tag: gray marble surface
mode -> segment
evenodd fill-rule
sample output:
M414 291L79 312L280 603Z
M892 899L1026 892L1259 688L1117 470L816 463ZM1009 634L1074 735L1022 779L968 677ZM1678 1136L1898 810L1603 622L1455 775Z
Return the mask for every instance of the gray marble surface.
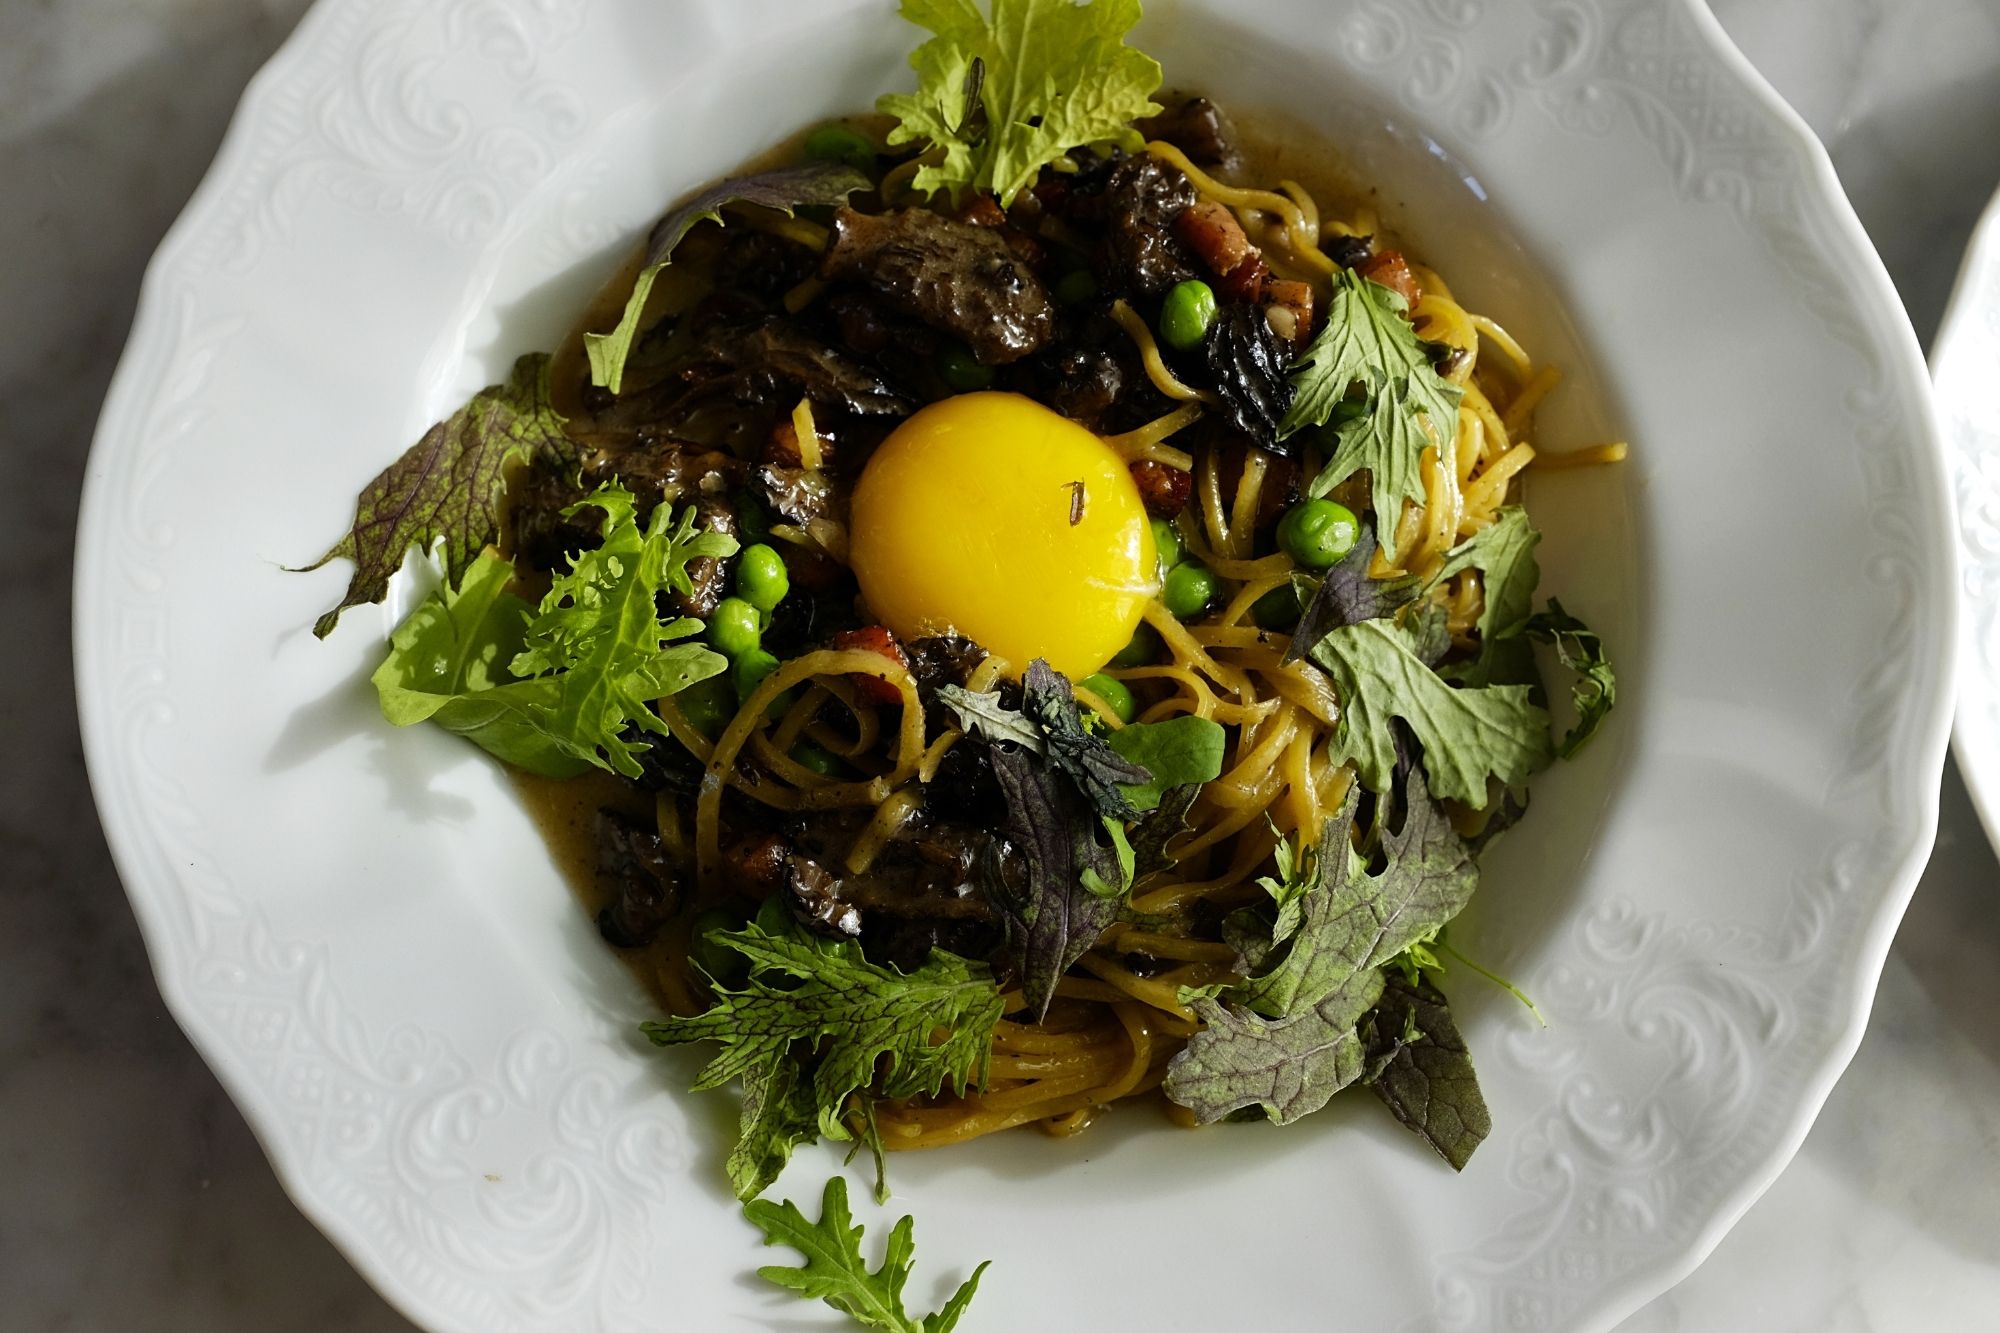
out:
M0 623L10 627L12 686L0 694L0 1001L0 1242L0 1327L29 1330L306 1330L339 1333L408 1329L287 1201L244 1123L164 1011L90 807L71 700L68 581L78 482L98 405L128 325L143 264L209 161L244 82L295 22L304 0L0 0L0 515ZM1693 1277L1624 1324L1622 1332L1898 1333L2000 1328L2000 874L1954 770L1946 772L1937 852L1894 946L1865 1043L1795 1162ZM1924 339L1936 329L1967 232L2000 178L2000 0L1712 0L1730 34L1821 134Z

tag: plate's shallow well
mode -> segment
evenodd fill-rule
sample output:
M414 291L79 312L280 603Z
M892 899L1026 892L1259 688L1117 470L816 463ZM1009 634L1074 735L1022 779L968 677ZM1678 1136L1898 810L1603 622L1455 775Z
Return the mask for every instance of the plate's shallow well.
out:
M1139 1110L1069 1142L1020 1134L892 1165L900 1204L920 1214L926 1272L995 1259L972 1321L981 1328L1597 1328L1690 1268L1789 1155L1856 1042L1883 949L1929 843L1948 706L1953 551L1919 358L1900 309L1815 147L1690 3L1268 0L1252 18L1221 2L1156 2L1138 36L1178 84L1293 117L1333 137L1414 243L1461 291L1574 373L1543 419L1554 445L1628 435L1632 463L1534 481L1549 590L1602 626L1621 663L1621 707L1603 741L1538 785L1533 819L1495 852L1470 947L1536 996L1550 1026L1471 984L1458 985L1497 1129L1462 1178L1442 1168L1367 1103L1292 1128L1176 1132ZM444 735L382 727L365 679L401 606L357 612L323 645L306 631L345 575L286 575L340 530L355 490L399 447L524 350L547 344L661 202L821 114L860 107L900 80L912 36L883 0L814 3L491 0L324 0L254 88L213 174L159 256L92 455L78 572L79 687L100 807L172 1007L247 1112L301 1206L412 1316L443 1329L707 1329L816 1318L748 1277L762 1255L717 1183L731 1113L724 1099L682 1096L691 1065L642 1050L632 1031L645 1006L570 901L509 788L478 753ZM833 1159L812 1153L779 1189L813 1191Z

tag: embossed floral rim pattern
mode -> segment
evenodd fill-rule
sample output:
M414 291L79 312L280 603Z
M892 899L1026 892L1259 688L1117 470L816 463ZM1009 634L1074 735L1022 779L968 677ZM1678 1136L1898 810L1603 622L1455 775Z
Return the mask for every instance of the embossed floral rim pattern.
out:
M1052 1286L1079 1326L1227 1324L1232 1272L1268 1273L1258 1314L1302 1327L1324 1316L1323 1255L1351 1256L1344 1319L1407 1329L1600 1328L1694 1266L1788 1158L1858 1040L1883 953L1930 843L1948 711L1953 572L1945 490L1915 341L1819 150L1690 0L1267 0L1248 16L1216 0L1158 1L1139 39L1180 76L1245 105L1301 66L1324 73L1292 99L1309 119L1367 104L1423 158L1461 164L1460 208L1495 210L1548 266L1571 314L1582 398L1641 445L1622 475L1548 483L1550 586L1626 608L1607 632L1628 665L1625 702L1608 741L1538 795L1536 840L1502 845L1478 948L1534 991L1552 1026L1476 1003L1469 1022L1501 1128L1461 1179L1342 1112L1297 1131L1181 1137L1123 1124L1061 1149L1025 1138L897 1166L935 1264L998 1259L976 1315L1001 1327L1031 1319ZM757 1253L712 1183L713 1127L629 1041L635 1001L543 871L547 861L493 773L446 737L380 734L363 679L380 639L352 626L323 646L303 633L329 587L275 568L308 556L386 449L554 330L592 276L659 202L807 118L860 104L896 74L906 42L885 1L322 0L251 90L217 165L156 259L90 462L76 581L79 693L97 801L171 1008L244 1109L299 1203L411 1317L439 1329L627 1329L765 1324L777 1309L739 1283ZM1224 1219L1251 1206L1265 1225L1213 1227L1205 1260L1217 1276L1133 1295L1056 1264L1133 1228L1127 1206ZM1778 588L1835 591L1842 615L1744 588L1748 566ZM1562 549L1571 524L1613 555Z

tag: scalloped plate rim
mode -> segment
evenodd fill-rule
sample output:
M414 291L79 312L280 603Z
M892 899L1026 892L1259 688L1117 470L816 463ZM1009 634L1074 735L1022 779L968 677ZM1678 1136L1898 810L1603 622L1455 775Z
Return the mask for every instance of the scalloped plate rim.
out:
M114 763L98 701L109 697L98 678L109 664L89 637L99 574L92 557L109 518L106 438L131 433L137 383L146 371L140 351L158 346L168 330L169 312L161 292L166 274L242 164L257 123L269 102L317 39L334 6L322 1L307 11L291 35L248 84L216 158L146 268L131 335L111 383L86 470L76 548L74 650L85 757L115 865L129 892L162 996L173 1016L238 1105L288 1194L389 1302L417 1323L437 1316L421 1296L343 1227L341 1218L323 1205L276 1125L277 1111L260 1103L227 1040L191 1003L172 955L164 917L169 905L157 895L128 890L151 876L129 809L108 801L103 775ZM1794 1112L1781 1145L1704 1224L1696 1241L1677 1258L1607 1285L1599 1309L1628 1314L1693 1271L1790 1161L1861 1040L1889 944L1929 854L1939 809L1934 787L1912 808L1911 845L1902 853L1856 946L1856 966L1846 979L1851 998L1839 1038ZM1690 12L1716 60L1786 129L1794 151L1810 164L1815 202L1830 209L1879 306L1896 312L1903 373L1921 373L1923 361L1892 285L1842 189L1824 149L1802 120L1738 51L1702 0L1665 0ZM1924 768L1941 768L1951 721L1949 680L1954 654L1946 653L1918 748ZM2000 247L2000 195L1980 227L1986 244ZM1960 291L1956 293L1944 329L1961 316ZM1929 437L1934 453L1943 454L1934 414ZM1994 829L1993 806L1981 801L1981 816Z
M1959 708L1954 719L1951 750L1989 843L2000 851L2000 751L2000 737L1972 718L1985 705L2000 704L2000 678L1993 663L1983 660L1972 634L1971 593L1963 567L1957 584L1961 605L1957 655ZM1944 366L1958 342L1967 337L1966 328L1982 317L2000 318L2000 311L1989 307L1986 298L2000 299L2000 189L1996 189L1978 218L1964 252L1928 359L1934 376ZM1989 404L1984 414L1965 413L1972 429L2000 438L2000 411ZM1940 391L1936 408L1946 421L1959 420L1960 404ZM1971 515L1960 506L1958 516L1965 541L1958 549L1963 566L1970 541ZM1951 433L1944 432L1945 448L1953 464L1967 463Z

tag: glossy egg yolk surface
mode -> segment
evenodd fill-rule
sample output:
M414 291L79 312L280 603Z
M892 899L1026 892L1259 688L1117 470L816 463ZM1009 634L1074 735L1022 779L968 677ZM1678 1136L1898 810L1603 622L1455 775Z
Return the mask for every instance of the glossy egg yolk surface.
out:
M870 609L902 639L956 631L1007 660L1015 674L1038 656L1074 680L1095 672L1128 643L1148 602L1157 592L1154 548L1143 504L1124 460L1095 434L1027 398L1012 393L984 392L955 396L922 409L897 428L870 459L852 496L851 563Z

